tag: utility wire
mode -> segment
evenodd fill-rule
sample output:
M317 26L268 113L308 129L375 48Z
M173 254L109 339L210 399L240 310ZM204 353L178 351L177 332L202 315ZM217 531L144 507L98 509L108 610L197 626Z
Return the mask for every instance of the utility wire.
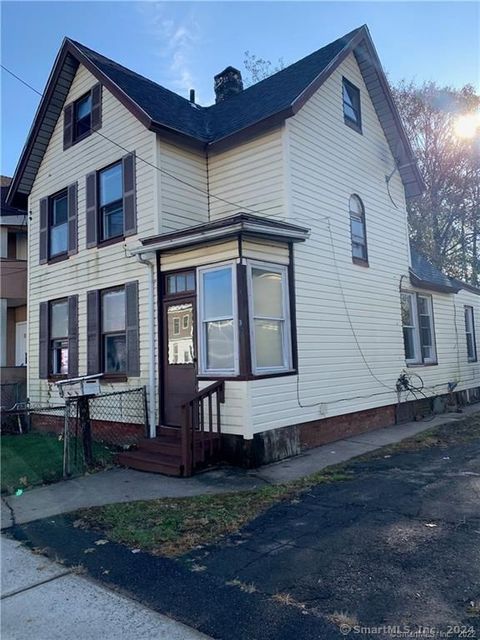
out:
M211 193L209 189L203 189L186 181L145 159L135 153L136 158L163 174L190 188L207 196L207 198L212 198L236 208L258 214L263 213L277 207L274 206L263 209L256 209L230 201L215 194ZM4 65L2 63L0 66L8 73L37 94L42 97L44 95L27 82L17 75ZM104 134L97 130L90 129L90 133L95 133L127 153L132 153L132 151Z

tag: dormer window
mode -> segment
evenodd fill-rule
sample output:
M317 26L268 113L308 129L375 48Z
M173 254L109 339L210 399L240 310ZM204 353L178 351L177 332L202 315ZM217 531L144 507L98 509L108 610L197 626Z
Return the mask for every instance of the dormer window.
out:
M345 78L343 78L343 104L344 122L346 124L360 133L362 132L361 119L361 115L360 92L358 88Z
M74 109L74 140L77 140L85 136L90 134L91 128L92 102L91 94L90 92L75 102Z

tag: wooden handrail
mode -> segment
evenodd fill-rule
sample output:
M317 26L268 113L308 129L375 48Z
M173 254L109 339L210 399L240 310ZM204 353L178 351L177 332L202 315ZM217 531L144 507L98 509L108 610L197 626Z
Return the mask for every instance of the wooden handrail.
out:
M184 476L191 476L197 464L204 463L207 459L206 451L211 460L213 456L215 445L219 445L219 437L221 433L221 417L220 404L225 403L225 381L217 381L197 393L188 401L182 405L181 435L182 439L182 463ZM204 405L204 399L208 399L208 407L206 413ZM214 416L216 420L216 429L214 432ZM216 396L214 410L213 396ZM200 438L196 438L196 434L200 434Z

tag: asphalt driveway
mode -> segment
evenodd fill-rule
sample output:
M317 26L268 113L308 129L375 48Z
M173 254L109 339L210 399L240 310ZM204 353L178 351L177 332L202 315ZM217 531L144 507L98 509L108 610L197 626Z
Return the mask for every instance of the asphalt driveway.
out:
M343 615L345 633L355 623L369 629L356 636L388 639L393 633L382 629L382 625L425 629L423 635L451 637L480 637L480 439L465 443L395 454L379 459L349 463L354 479L317 486L292 502L277 504L232 537L174 560L135 552L113 542L95 546L99 534L74 527L70 516L38 521L13 530L14 535L64 558L67 563L82 563L92 576L129 593L150 607L178 619L215 638L244 640L338 638L341 631L330 621ZM465 625L465 631L454 629L453 625Z

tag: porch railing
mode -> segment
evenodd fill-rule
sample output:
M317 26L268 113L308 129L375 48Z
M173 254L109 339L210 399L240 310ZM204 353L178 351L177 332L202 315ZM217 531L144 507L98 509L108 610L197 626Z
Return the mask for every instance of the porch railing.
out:
M184 476L191 476L196 467L213 460L220 447L221 425L221 406L225 401L225 381L217 381L196 394L193 398L182 406L182 423L181 427L182 437L182 463Z

